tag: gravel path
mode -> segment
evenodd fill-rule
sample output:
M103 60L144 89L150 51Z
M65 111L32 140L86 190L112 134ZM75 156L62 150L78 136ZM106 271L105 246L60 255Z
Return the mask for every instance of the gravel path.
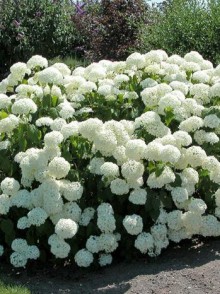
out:
M220 239L216 240L208 240L203 243L202 242L193 244L188 243L176 248L169 248L158 258L149 262L144 258L136 262L116 264L104 269L101 269L91 273L79 270L74 272L69 269L61 269L44 272L38 272L33 276L28 276L27 272L17 273L17 282L24 284L31 289L31 293L36 294L86 294L95 293L118 294L126 293L139 294L201 294L209 293L216 294L220 294Z

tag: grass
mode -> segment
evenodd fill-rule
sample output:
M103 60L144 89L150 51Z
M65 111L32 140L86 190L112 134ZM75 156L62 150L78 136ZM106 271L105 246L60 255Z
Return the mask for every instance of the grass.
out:
M0 294L31 294L30 290L27 288L23 286L18 285L14 285L13 282L6 282L6 280L4 278L0 277Z
M88 61L87 61L84 59L80 59L76 57L70 57L72 56L62 58L58 56L59 57L52 58L54 59L49 60L49 65L51 65L55 63L64 63L72 70L76 68L77 67L82 66L84 67L88 65Z

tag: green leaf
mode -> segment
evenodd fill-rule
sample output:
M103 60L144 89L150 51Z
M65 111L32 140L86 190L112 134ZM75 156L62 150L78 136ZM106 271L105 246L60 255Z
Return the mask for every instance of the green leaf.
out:
M176 177L174 182L169 184L173 187L180 187L182 183L182 182L181 178L179 174L176 174Z
M151 161L148 163L147 169L150 173L154 172L156 168L155 163Z
M27 137L26 137L29 142L33 144L37 144L39 141L39 132L36 126L32 125L33 124L28 124L27 127Z
M0 119L3 119L8 117L8 113L7 113L3 110L1 110L0 113Z
M58 98L57 96L52 96L51 101L52 99L52 106L55 107L57 106Z
M0 150L0 170L6 173L7 174L9 174L11 170L12 162L9 158L6 150Z
M160 199L163 204L165 207L165 208L170 209L172 209L173 205L173 202L171 196L166 193L165 191L161 191L159 194Z
M7 235L11 234L14 230L14 226L13 222L9 219L5 219L0 222L0 227L3 232Z
M48 114L51 118L56 119L59 115L58 110L55 108L53 107L49 109Z
M156 177L159 177L162 173L166 165L167 164L162 163L160 163L156 165L155 173Z
M166 126L169 126L171 122L172 122L175 117L175 115L174 115L172 107L168 107L164 109L165 113L165 120Z
M51 106L51 96L50 95L46 95L43 97L42 104L44 108L50 108Z
M22 138L19 142L19 147L20 151L26 151L27 147L27 140L24 138Z

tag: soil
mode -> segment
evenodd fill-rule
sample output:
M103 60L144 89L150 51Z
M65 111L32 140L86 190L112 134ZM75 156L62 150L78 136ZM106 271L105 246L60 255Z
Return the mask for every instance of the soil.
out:
M9 277L17 284L22 284L29 288L32 294L86 294L95 293L118 294L128 293L133 294L194 294L203 294L207 293L220 294L220 239L210 240L194 240L193 242L183 243L175 247L169 247L161 256L156 259L150 260L144 257L142 259L129 263L125 262L114 264L106 268L90 272L82 270L74 270L68 267L64 268L41 270L36 270L34 274L30 276L27 270L20 272L18 270L4 269L5 275Z

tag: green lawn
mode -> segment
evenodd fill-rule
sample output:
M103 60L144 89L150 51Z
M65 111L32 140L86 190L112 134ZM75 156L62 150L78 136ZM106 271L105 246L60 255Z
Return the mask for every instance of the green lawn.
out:
M1 276L0 279L0 294L31 294L30 290L27 288L23 286L21 286L13 285L13 282L7 282L3 279L2 278Z

